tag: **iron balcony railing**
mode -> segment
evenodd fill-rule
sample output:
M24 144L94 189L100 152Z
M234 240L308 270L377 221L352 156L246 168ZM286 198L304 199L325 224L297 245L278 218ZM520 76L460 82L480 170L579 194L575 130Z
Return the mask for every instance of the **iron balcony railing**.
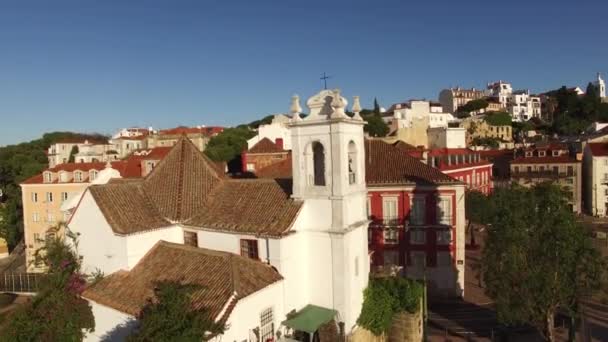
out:
M557 172L550 170L546 171L528 171L512 172L511 175L512 178L553 178L551 179L560 178L564 178L576 176L576 172Z
M367 218L372 221L371 224L375 226L392 227L401 227L405 225L405 221L403 218L385 217L380 217L378 217L372 216Z

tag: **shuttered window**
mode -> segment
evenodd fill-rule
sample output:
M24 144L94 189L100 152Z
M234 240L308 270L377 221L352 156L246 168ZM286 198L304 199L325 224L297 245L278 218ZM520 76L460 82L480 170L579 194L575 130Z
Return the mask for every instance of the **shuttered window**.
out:
M241 256L248 257L254 259L259 259L258 254L258 245L257 240L251 239L241 239L240 242Z

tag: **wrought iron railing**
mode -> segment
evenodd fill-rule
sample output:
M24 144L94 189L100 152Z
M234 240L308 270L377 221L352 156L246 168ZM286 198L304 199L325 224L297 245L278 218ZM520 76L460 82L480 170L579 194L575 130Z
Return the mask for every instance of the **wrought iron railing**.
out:
M23 293L34 293L38 291L40 284L41 280L46 275L39 273L0 273L0 292Z

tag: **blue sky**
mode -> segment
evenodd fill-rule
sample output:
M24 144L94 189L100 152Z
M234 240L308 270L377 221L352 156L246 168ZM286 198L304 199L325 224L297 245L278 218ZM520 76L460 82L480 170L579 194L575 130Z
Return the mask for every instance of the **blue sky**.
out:
M0 5L0 145L33 139L48 131L63 130L109 133L121 127L137 125L164 128L183 124L232 125L251 121L270 113L287 111L292 93L306 98L323 87L319 77L324 71L332 76L328 86L341 88L345 96L360 95L364 106L370 106L375 96L383 106L412 98L436 98L440 89L452 86L481 87L488 81L500 79L511 81L514 87L542 91L566 84L584 86L598 71L608 75L608 1L551 1L547 0L495 2L481 1L266 1L209 1L61 0L47 1L1 0Z

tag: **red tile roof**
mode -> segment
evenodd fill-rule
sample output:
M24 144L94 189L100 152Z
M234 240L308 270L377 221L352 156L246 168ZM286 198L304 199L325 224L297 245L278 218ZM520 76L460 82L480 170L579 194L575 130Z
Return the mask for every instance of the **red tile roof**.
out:
M457 183L460 182L436 169L419 161L405 152L389 144L379 140L365 140L365 146L366 154L365 158L366 164L366 181L369 186L411 184L434 184Z
M22 182L21 184L53 184L60 183L57 179L52 183L44 182L43 176L44 172L58 173L62 171L70 172L79 171L87 172L93 170L100 171L106 168L107 163L103 162L94 162L92 163L66 163L60 164L53 168L46 169L41 173L30 178ZM112 168L118 170L122 177L128 178L141 177L141 169L140 164L127 161L115 161L111 163ZM67 183L74 183L73 179Z
M260 178L286 179L292 178L292 159L290 154L286 159L273 164L267 166L260 169L255 172L255 175Z
M260 261L229 253L159 241L137 264L131 271L118 271L89 286L83 293L83 297L133 316L138 316L149 300L154 299L154 290L158 282L177 282L184 285L195 285L199 286L192 295L191 300L192 309L207 309L211 319L216 319L221 322L225 322L238 301L283 279L281 275L272 267Z
M608 143L588 143L589 148L593 156L598 156L603 157L608 156Z
M247 153L255 154L256 153L279 153L288 152L281 148L280 148L273 142L268 138L263 138L250 149L249 149Z
M226 179L222 170L218 170L217 164L211 161L195 147L189 139L182 137L169 153L146 178L138 182L121 182L89 187L90 191L114 232L118 234L130 234L167 226L180 222L186 225L199 228L253 234L263 236L280 236L287 233L301 208L301 202L290 199L291 189L273 180L236 180Z
M223 127L214 126L204 127L192 127L181 126L173 128L158 131L159 135L171 135L194 134L203 134L211 136L221 133L224 129Z

